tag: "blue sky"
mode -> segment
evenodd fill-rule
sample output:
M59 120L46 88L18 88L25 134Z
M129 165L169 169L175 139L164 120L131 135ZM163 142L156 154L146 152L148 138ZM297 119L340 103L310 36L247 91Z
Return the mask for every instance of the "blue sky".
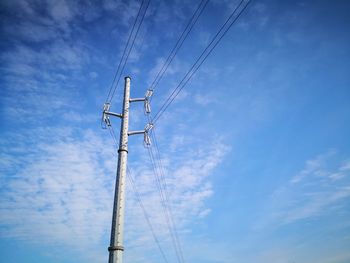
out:
M350 4L346 1L268 1L253 2L157 123L157 136L169 190L171 204L186 262L219 263L299 262L341 263L350 262L350 106L350 47ZM108 132L100 128L100 114L140 1L74 1L14 0L1 2L1 115L0 244L1 262L48 262L107 262L116 164L116 149ZM133 97L143 96L200 1L160 1L152 0L123 75L131 76L131 93ZM238 1L211 0L156 89L152 103L153 113L157 111L234 8ZM163 215L149 160L141 137L131 137L129 148L129 166L153 225L169 262L177 262ZM157 248L132 190L128 184L127 191L125 237L125 262L164 262ZM147 121L140 105L132 105L130 129L141 129ZM120 112L121 84L111 109ZM112 120L115 131L119 130L119 120Z

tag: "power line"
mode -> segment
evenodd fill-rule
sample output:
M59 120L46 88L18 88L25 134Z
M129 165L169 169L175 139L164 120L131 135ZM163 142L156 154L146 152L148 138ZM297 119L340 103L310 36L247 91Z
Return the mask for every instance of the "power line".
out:
M155 177L156 184L166 221L177 258L180 263L185 263L180 242L176 230L172 212L169 203L169 195L166 184L164 169L161 160L159 149L156 138L155 133L152 134L156 147L156 156L152 148L148 148L148 152ZM242 0L216 34L171 94L156 114L153 123L157 122L160 117L174 100L222 39L247 7L250 2L250 0L240 9L245 0ZM143 11L144 0L142 0L139 11L130 34L120 62L110 90L107 97L108 102L112 101L130 54L133 48L140 28L142 24L151 0L147 1L146 6ZM127 149L128 127L128 114L130 87L130 78L126 78L125 86L122 127L126 122L126 129L122 128L123 132L121 136L121 147L118 161L117 182L123 182L119 186L123 195L125 184L123 183L126 168ZM111 235L111 244L109 248L110 256L110 261L122 256L123 247L118 245L118 242L122 242L121 230L124 225L119 222L124 218L119 216L119 210L123 217L123 208L116 205L122 200L119 195L115 194ZM206 6L209 0L202 0L200 4L197 8L189 23L183 32L155 80L151 86L155 88L164 74L181 46ZM148 222L154 238L166 262L167 262L164 252L161 248L159 241L155 235L154 231L142 202L140 195L136 193L140 205L144 212L145 217ZM109 131L116 145L117 141L113 128L108 124ZM108 114L119 117L122 116L117 114L104 111L103 112L104 116ZM129 171L128 173L130 178L132 186L137 190ZM116 193L119 193L116 183ZM138 134L141 132L137 131L132 134ZM116 80L116 86L112 87ZM150 116L148 121L152 122ZM145 129L144 133L148 132Z
M174 100L196 72L219 43L228 31L241 15L247 7L252 0L248 0L246 5L240 10L236 16L234 16L241 6L245 0L241 0L241 1L231 14L224 24L221 27L214 37L194 63L177 86L166 100L158 111L153 119L153 123L156 123L160 117Z
M109 90L107 97L105 101L108 102L111 94L111 92L117 76L118 76L120 68L128 47L131 39L131 37L133 34L135 26L141 12L144 1L145 0L143 0L140 6L136 17L133 24L132 28L128 37L127 42L124 49L121 59L119 62L116 73L115 74Z
M111 136L114 142L116 148L118 148L118 144L116 136L114 130L112 126L107 126Z
M159 82L162 78L174 58L184 42L204 10L209 1L210 0L202 0L193 14L191 18L182 32L175 45L168 56L166 60L163 64L160 70L157 74L151 85L150 89L155 89Z
M248 2L226 29L224 30L226 26L243 3L245 0L241 0L240 2L216 34L211 41L203 51L192 66L187 72L176 88L175 88L156 114L153 120L154 124L164 112L178 95L192 77L203 63L217 45L233 24L239 17L244 10L250 2L249 0ZM219 38L218 36L222 33L222 34Z
M110 102L112 101L115 94L115 92L119 83L120 79L122 75L126 64L130 54L133 47L138 34L140 28L142 24L146 13L149 6L151 0L148 0L146 7L143 13L139 24L138 25L136 32L132 41L132 43L130 47L123 65L121 70L119 76L117 83L111 95Z
M170 201L169 200L169 194L167 185L165 177L165 170L163 165L161 156L158 144L156 137L156 128L154 127L152 131L151 136L155 146L156 152L155 156L158 162L158 165L160 173L160 177L162 180L164 188L165 196L168 206L170 217L172 220L173 218L173 214L171 205L169 205ZM184 261L183 256L181 243L177 232L176 226L173 221L173 227L174 235L182 257L183 262Z
M140 195L132 176L129 167L127 167L127 172L128 178L131 184L136 197L136 199L143 212L143 214L146 220L152 234L153 238L154 239L163 258L165 262L169 262L168 261L162 248L161 248L159 240L156 235L146 210L144 206Z
M169 198L166 195L159 172L159 168L156 163L155 160L154 155L152 151L152 148L147 148L151 163L154 173L156 181L157 189L160 197L164 215L166 220L167 227L168 227L171 238L177 258L179 262L184 262L183 254L181 248L181 247L178 241L178 238L176 238L175 231L174 220L173 222L172 216L169 210L169 206L168 202Z
M185 262L183 255L181 243L179 237L177 233L176 226L173 220L173 215L169 199L169 194L167 184L165 178L164 166L163 166L157 141L155 131L155 126L151 133L152 139L156 147L156 159L153 154L152 148L148 148L148 152L154 173L156 180L159 195L163 206L163 210L167 223L169 230L174 246L176 252L178 257L178 260L182 259L182 262ZM150 123L152 122L150 117L151 116L147 115L148 121ZM158 163L154 160L157 159Z
M125 52L126 53L127 51L126 57L123 64L121 70L120 68L118 79L117 77L117 82L114 86L114 89L108 93L108 96L106 102L111 102L113 99L117 88L125 67L128 59L135 43L135 41L138 35L139 31L144 19L149 6L151 0L147 0L146 6L143 12L141 12L143 5L145 0L143 0L141 3L138 15L135 20L131 33L130 33L129 37L130 39L133 34L133 32L137 23L140 13L142 13L141 18L137 26L136 32L133 37L131 44L132 45L128 45L129 41L129 38L123 54L122 60ZM122 62L123 61L121 60L119 65L118 68L119 69ZM118 74L118 70L117 69L117 73L116 76Z

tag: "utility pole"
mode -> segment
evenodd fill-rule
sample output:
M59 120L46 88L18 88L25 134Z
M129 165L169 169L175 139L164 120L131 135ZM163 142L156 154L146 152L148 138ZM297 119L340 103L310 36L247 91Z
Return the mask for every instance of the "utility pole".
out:
M124 212L125 194L125 180L127 164L128 150L128 125L129 121L130 89L130 77L125 78L124 92L123 109L121 125L119 146L118 153L118 162L116 179L112 221L110 244L108 248L109 254L109 263L122 263L122 254L124 250L123 243Z
M112 220L110 244L108 248L109 254L109 263L122 263L122 257L124 249L123 242L125 203L125 181L127 165L128 149L128 135L144 134L144 139L145 145L150 145L150 140L148 134L153 126L152 124L147 124L144 130L138 131L133 131L129 132L129 111L130 103L144 101L145 113L150 113L149 99L153 93L151 90L147 90L145 98L130 99L130 85L131 77L125 77L123 107L122 114L114 113L109 111L110 107L110 103L105 103L104 106L102 119L106 126L111 126L109 116L113 116L121 118L121 122L120 137L118 153L118 161L116 178L114 199Z

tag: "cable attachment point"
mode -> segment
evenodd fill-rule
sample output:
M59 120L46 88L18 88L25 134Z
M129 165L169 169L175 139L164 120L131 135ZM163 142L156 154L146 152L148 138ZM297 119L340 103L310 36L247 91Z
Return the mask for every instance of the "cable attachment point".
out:
M111 126L111 123L109 117L109 116L105 113L109 111L110 107L110 103L104 103L103 108L102 118L101 123L102 129L106 129L106 128Z
M149 134L150 130L152 129L154 125L152 123L148 123L145 128L144 137L144 145L147 147L151 145L151 140Z
M103 129L107 129L106 128L111 126L111 122L109 116L113 116L121 118L123 118L123 115L118 113L110 112L110 103L104 103L102 116L101 125Z
M150 99L153 94L153 89L148 89L145 94L144 106L145 114L147 114L151 113Z

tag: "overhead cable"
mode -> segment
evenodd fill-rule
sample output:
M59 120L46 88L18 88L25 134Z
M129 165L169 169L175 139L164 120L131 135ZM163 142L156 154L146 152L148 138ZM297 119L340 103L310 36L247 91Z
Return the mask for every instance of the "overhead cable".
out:
M157 179L161 182L160 184L163 189L163 191L165 194L165 198L164 202L167 204L167 208L171 222L173 235L182 261L184 262L184 259L182 250L182 246L177 232L176 225L173 220L173 215L172 208L170 204L169 195L168 189L165 177L165 170L163 165L161 156L158 144L156 137L156 127L154 127L150 135L151 137L156 150L155 156L152 152L152 147L150 152L152 153L150 157L154 160L153 161L159 172L158 176L155 170L155 176L159 177L160 179L161 180ZM152 123L150 115L147 115L149 123Z
M187 72L183 78L177 86L172 92L166 100L158 111L153 119L153 123L156 123L165 111L174 100L196 72L219 43L228 31L241 15L247 7L251 1L251 0L246 1L246 4L244 5L245 0L241 0L240 2L234 10L229 17L216 34L192 66ZM243 8L240 7L243 5Z
M185 28L182 32L175 45L168 56L166 60L163 64L160 70L151 84L150 88L154 90L157 86L159 82L160 81L179 50L189 34L196 23L199 17L200 17L209 1L210 0L202 0L188 22Z
M153 153L152 148L147 148L151 163L154 173L157 189L161 200L161 204L163 209L163 213L165 217L166 223L169 230L169 231L174 248L175 253L179 262L181 263L185 262L180 244L176 234L174 221L170 212L169 205L169 199L166 194L164 188L160 173L160 169L155 160L154 154Z
M122 57L118 65L117 71L115 75L108 94L106 101L110 103L113 99L118 86L119 82L124 71L124 69L134 45L145 16L151 0L148 0L146 4L145 1L146 0L142 0L142 1L130 33L125 47L123 53ZM144 8L143 9L145 3L146 7ZM130 43L131 40L131 45Z
M117 70L114 76L112 83L111 83L109 91L106 99L105 102L109 102L109 98L111 94L113 88L117 77L119 75L119 71L122 63L126 54L127 49L129 45L129 43L133 34L136 23L138 20L139 16L141 12L144 1L145 0L143 0L140 6L136 17L133 24L132 28L128 37L126 45L125 45L123 53L118 65Z
M174 218L172 210L172 206L170 205L169 194L167 183L165 177L165 171L160 152L156 136L156 128L154 127L151 134L152 140L156 150L155 158L157 161L159 169L160 174L160 178L162 182L165 194L165 198L167 203L168 203L168 210L171 220ZM173 226L174 236L181 255L183 260L184 262L182 250L182 246L180 240L178 236L176 225L174 222L172 222Z
M152 234L153 238L156 243L161 254L165 262L169 262L168 261L162 248L160 244L160 242L155 233L154 229L152 225L148 214L142 201L141 197L137 188L129 167L127 167L127 176L129 180L136 197L136 199L143 212L144 217L146 220L149 228Z
M110 102L112 101L119 83L119 82L124 71L124 69L128 59L133 47L138 34L140 28L144 19L146 13L149 5L150 4L150 0L148 0L146 4L146 7L143 13L139 24L138 25L137 29L131 44L129 49L125 60L119 75L118 80L111 95Z

